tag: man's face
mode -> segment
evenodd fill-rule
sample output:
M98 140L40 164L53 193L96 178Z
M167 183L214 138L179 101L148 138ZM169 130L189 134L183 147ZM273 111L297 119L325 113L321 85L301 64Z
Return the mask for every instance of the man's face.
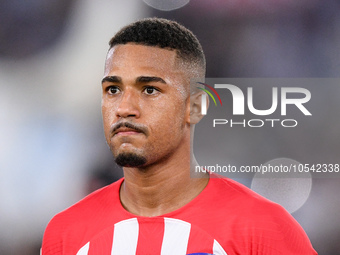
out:
M116 159L117 163L123 166L146 166L167 159L181 147L186 146L189 152L188 138L190 140L190 119L189 90L184 86L190 86L186 83L184 71L179 68L176 52L161 48L131 44L114 46L109 52L106 61L104 78L102 84L102 109L105 137Z

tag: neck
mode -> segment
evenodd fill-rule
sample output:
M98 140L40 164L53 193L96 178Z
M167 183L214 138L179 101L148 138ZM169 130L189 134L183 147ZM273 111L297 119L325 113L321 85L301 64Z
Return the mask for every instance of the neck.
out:
M149 217L162 215L178 209L188 203L198 195L206 186L209 180L206 174L202 173L199 175L192 177L195 170L196 161L193 155L190 161L190 150L187 148L184 153L178 152L164 160L142 169L138 168L123 168L125 178L120 191L120 197L122 204L126 210L136 215Z

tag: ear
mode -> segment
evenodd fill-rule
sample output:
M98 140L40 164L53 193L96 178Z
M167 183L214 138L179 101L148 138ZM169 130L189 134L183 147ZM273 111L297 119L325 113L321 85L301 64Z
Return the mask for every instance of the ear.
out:
M189 115L187 121L187 123L191 124L196 124L205 116L202 114L202 95L206 92L200 91L196 91L190 95L190 99L188 103L189 111ZM205 98L206 100L206 106L207 110L209 106L209 101L208 97L204 97L203 96L203 100Z

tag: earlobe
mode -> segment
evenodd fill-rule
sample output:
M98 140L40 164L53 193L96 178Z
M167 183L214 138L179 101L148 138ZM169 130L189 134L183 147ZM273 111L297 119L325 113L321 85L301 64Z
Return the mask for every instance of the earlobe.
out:
M197 124L204 116L202 113L202 100L206 99L206 108L208 108L209 104L209 102L208 97L202 97L202 96L204 92L202 91L198 91L200 92L196 92L190 95L189 110L188 123L191 124Z

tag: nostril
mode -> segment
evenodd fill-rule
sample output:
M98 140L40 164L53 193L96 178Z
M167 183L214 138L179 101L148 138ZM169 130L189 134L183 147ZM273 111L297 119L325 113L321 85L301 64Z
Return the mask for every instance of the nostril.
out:
M131 100L131 97L124 97L126 98L122 98L122 100L119 105L116 112L116 115L123 118L132 117L138 117L140 114L138 103L136 100Z

